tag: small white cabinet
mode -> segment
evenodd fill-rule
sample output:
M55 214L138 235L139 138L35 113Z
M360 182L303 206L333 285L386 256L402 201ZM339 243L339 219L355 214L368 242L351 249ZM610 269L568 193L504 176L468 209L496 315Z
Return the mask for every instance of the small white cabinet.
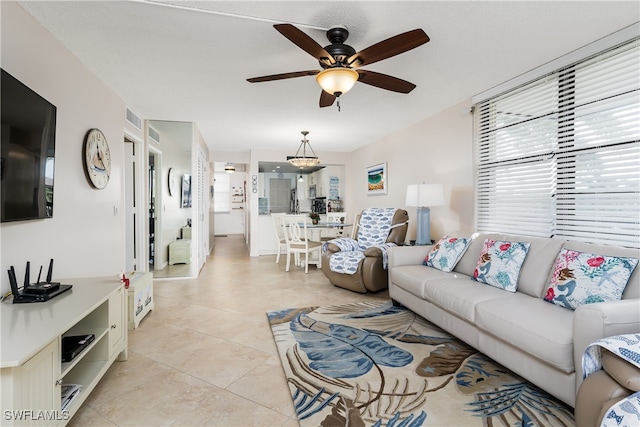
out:
M127 360L126 300L123 285L115 278L92 278L64 281L74 285L71 290L47 302L28 304L11 304L9 300L0 304L1 333L0 338L0 385L2 410L2 425L65 425L74 414L115 360ZM62 362L62 338L66 336L94 334L95 340L70 362ZM82 391L66 410L62 411L61 392L63 384L77 384L82 386Z
M169 244L169 265L182 264L190 264L191 252L191 240L177 240Z
M130 285L128 291L128 331L137 328L143 317L150 311L154 309L153 282L153 274L149 272L135 272L130 277Z

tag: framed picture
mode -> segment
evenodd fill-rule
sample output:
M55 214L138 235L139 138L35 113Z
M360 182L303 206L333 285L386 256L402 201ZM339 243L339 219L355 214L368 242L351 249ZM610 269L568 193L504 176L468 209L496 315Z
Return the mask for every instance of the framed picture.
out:
M191 175L185 173L182 177L182 191L181 208L190 208L192 205Z
M387 171L387 167L386 162L370 166L366 168L367 176L367 195L387 194L388 180Z
M309 187L309 198L312 199L316 198L316 184L311 184Z

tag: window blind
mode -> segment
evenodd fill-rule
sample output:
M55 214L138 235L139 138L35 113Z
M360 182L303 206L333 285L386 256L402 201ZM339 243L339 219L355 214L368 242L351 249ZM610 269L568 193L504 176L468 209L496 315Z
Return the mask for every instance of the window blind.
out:
M476 228L480 231L500 231L547 237L554 236L575 240L616 244L631 247L640 247L640 39L636 39L587 58L475 105L475 122Z

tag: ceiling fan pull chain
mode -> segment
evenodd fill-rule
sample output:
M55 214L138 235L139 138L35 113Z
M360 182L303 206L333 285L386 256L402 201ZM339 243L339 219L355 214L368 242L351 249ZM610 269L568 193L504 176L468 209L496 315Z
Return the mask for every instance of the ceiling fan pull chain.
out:
M338 96L337 101L337 106L339 113L341 110L340 103L340 99Z

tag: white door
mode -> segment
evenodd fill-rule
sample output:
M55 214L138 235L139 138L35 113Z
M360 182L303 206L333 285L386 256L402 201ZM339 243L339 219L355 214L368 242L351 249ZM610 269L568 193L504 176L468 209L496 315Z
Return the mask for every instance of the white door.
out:
M125 181L125 204L124 208L125 214L125 272L138 271L148 271L148 264L140 261L144 259L145 250L144 223L145 215L143 211L144 207L144 202L141 196L143 193L143 180L141 179L144 173L144 159L142 153L142 144L125 138L125 165L124 169Z

